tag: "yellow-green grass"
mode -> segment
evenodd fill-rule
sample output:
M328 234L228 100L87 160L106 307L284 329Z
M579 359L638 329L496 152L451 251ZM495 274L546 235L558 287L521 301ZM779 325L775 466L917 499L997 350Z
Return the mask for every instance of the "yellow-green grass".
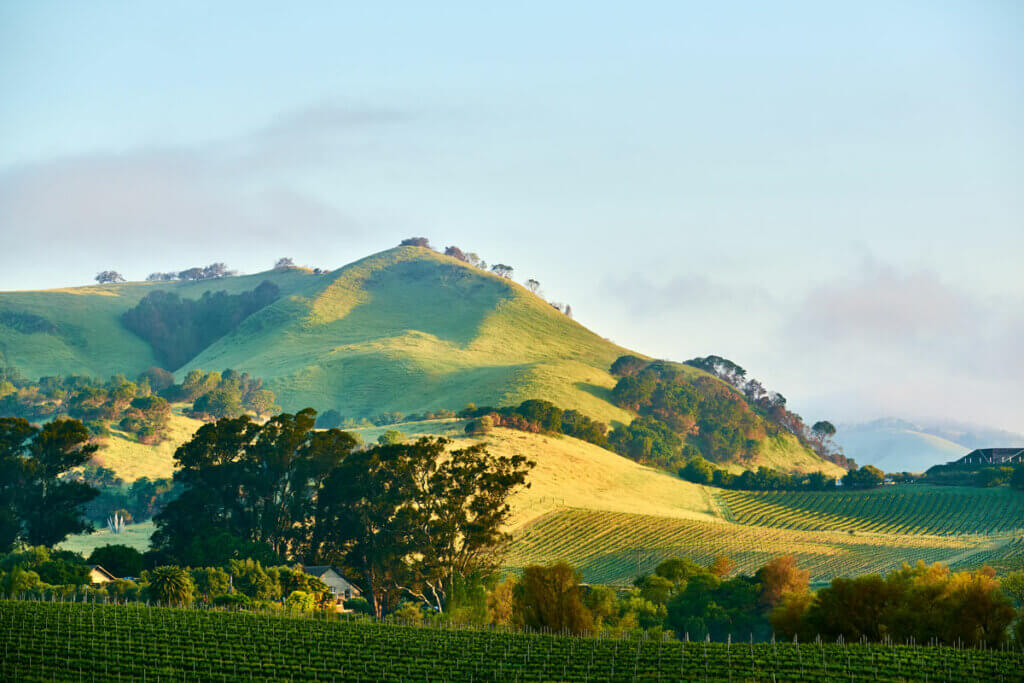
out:
M632 417L606 400L616 380L606 371L615 358L627 352L563 315L518 284L420 247L402 247L376 254L331 273L316 288L277 302L246 320L236 331L212 345L183 369L235 367L264 378L285 407L333 407L348 416L368 416L394 410L409 414L439 408L461 408L467 403L507 405L537 396L607 421L629 421Z
M1024 529L1024 493L1007 488L940 487L916 485L891 486L862 491L843 490L832 492L761 492L723 491L719 493L728 517L737 523L791 529L853 531L900 534L958 535L963 534L1007 534Z
M690 483L659 470L644 466L599 447L570 437L538 434L503 428L495 429L481 439L465 437L463 420L440 420L353 431L363 434L364 441L373 441L387 429L397 429L411 438L438 433L453 439L456 448L481 442L495 455L521 455L536 463L529 476L530 487L519 490L511 499L513 514L510 531L552 511L566 506L703 520L720 518L716 503L705 487Z
M121 544L134 548L140 552L144 552L148 549L150 538L154 530L154 525L152 520L140 523L127 525L120 533L114 534L107 528L102 528L91 534L82 534L71 536L58 546L61 549L77 552L87 557L98 547Z
M800 443L794 435L786 433L764 439L755 462L750 465L754 469L762 466L785 472L800 472L804 473L821 472L831 477L842 477L847 471L835 464L824 460ZM731 464L724 468L733 473L740 473L746 468L736 464Z
M627 584L639 574L649 572L661 561L670 557L685 556L707 565L717 556L726 555L735 561L735 573L751 573L775 556L793 554L799 567L810 571L812 581L818 583L840 577L893 570L906 562L954 562L971 567L1006 539L965 538L799 531L617 512L571 509L553 512L517 532L506 556L506 566L514 570L532 564L564 560L581 569L585 581L606 584Z
M200 298L205 291L226 291L234 293L253 289L265 280L273 281L286 296L318 282L322 278L300 268L213 280L193 282L139 282L48 290L0 293L0 313L24 314L41 317L56 327L56 332L25 333L0 323L0 362L15 367L30 378L57 375L88 375L106 378L119 372L134 377L149 367L159 363L148 344L121 324L120 317L127 310L135 306L143 296L157 289L172 291L186 298Z
M171 477L174 470L173 454L177 447L190 439L203 422L183 415L176 409L172 414L164 434L165 439L158 444L148 445L139 442L129 434L113 429L111 437L102 440L99 451L93 457L93 463L113 470L128 483L144 476L151 479Z

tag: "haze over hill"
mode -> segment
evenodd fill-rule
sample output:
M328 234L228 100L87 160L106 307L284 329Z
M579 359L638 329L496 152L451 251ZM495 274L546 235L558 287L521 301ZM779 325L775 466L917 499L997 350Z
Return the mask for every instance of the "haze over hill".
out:
M926 420L912 421L896 418L882 418L870 422L840 426L836 438L848 456L853 457L861 465L874 465L886 471L923 472L932 466L956 459L977 448L1024 446L1024 435L1017 434L984 426L943 420Z

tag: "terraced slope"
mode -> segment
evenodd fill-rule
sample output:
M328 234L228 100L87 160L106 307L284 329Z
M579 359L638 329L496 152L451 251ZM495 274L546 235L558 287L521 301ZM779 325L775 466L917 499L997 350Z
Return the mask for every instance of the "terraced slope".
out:
M826 582L837 576L850 576L899 568L903 562L956 562L966 567L980 564L986 553L996 550L995 542L976 537L962 538L927 536L864 534L851 535L837 532L809 532L604 511L573 509L551 513L516 533L506 563L511 568L520 568L530 564L564 560L580 568L586 582L628 585L638 574L651 572L658 563L670 557L685 556L708 565L717 555L728 555L735 563L735 573L752 573L775 556L786 554L795 555L799 567L811 571L811 582Z
M721 491L720 496L725 504L727 516L736 523L786 529L851 531L881 533L947 535L974 534L1007 534L1024 529L1024 493L1005 488L989 489L911 485L899 485L864 491L814 492L763 492Z
M246 681L257 680L324 681L496 681L857 680L890 681L921 680L1021 680L1024 655L1020 650L854 644L742 643L742 633L730 644L657 639L632 640L447 628L420 628L404 625L318 618L293 618L259 613L172 609L130 605L0 601L0 676L5 680L31 681L130 680Z

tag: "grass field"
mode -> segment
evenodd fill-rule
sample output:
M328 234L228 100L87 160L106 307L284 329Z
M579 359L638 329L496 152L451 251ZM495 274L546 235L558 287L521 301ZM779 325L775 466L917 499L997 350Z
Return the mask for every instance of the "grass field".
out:
M127 483L146 476L151 479L171 477L174 469L173 454L178 446L188 441L203 422L181 414L180 407L176 406L169 421L165 440L157 444L149 445L138 442L130 435L113 429L111 437L102 440L99 451L92 457L95 464L114 470Z
M13 366L32 379L50 375L88 375L105 378L120 372L132 377L158 363L149 345L121 324L120 317L123 312L136 305L143 296L156 289L172 291L186 298L198 298L206 291L226 291L234 293L253 289L266 279L280 287L283 295L289 295L319 281L320 277L299 269L227 278L212 281L147 283L140 282L48 290L0 293L0 363ZM48 330L27 333L2 322L10 316L32 316L35 322L45 324Z
M764 492L720 491L726 516L737 523L789 529L855 531L900 534L958 535L967 534L1006 534L1024 530L1024 493L1007 488L985 489L969 487L937 487L912 484L892 486L863 491L811 492Z
M418 681L473 681L800 680L966 680L1019 681L1024 679L1024 652L1017 650L989 650L873 645L770 643L702 643L650 639L628 640L472 630L428 628L364 622L283 617L261 614L88 604L0 601L0 679L24 681L81 680L207 680L214 681L273 680Z
M981 564L987 556L1010 540L978 537L954 537L798 531L694 520L591 510L574 509L553 512L518 531L510 547L506 563L510 568L520 568L531 564L565 560L582 570L585 582L627 585L639 574L651 572L658 563L670 557L687 557L707 565L718 555L728 555L735 563L735 573L752 573L775 556L793 554L800 568L810 571L812 582L821 583L836 577L886 571L900 567L903 562L944 562L967 567Z
M80 553L86 558L98 547L120 544L134 548L140 552L148 551L150 538L154 530L154 525L152 520L140 523L127 525L122 532L115 534L106 528L100 528L92 534L81 534L72 536L59 545L60 549Z

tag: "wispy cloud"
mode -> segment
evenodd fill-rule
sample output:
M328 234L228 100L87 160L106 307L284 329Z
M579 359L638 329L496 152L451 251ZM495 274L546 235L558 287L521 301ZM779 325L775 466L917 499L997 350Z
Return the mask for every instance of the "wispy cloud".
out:
M409 116L396 111L323 104L282 115L256 131L199 145L168 146L54 159L0 170L0 248L23 259L38 261L43 269L50 263L88 258L97 263L137 261L156 250L205 252L223 254L226 247L280 244L282 234L314 240L326 236L356 239L364 232L360 222L344 210L305 189L300 181L303 172L356 164L369 137L382 134L374 128L403 122Z

